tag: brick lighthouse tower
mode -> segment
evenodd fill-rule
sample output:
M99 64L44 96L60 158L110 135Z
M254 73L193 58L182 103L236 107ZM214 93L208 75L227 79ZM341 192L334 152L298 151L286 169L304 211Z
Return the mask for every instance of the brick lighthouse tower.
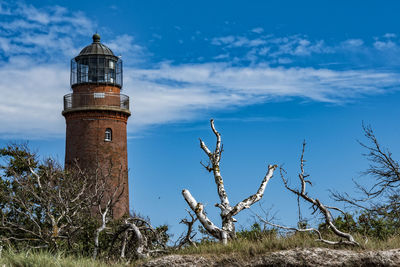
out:
M93 36L93 43L82 49L78 56L71 60L71 69L70 84L73 92L64 96L64 109L62 113L66 121L66 145L65 164L66 168L73 165L76 160L80 167L87 170L99 170L108 175L107 180L109 188L116 188L118 183L123 192L119 201L113 210L113 217L118 218L129 212L128 172L127 159L127 132L126 127L128 118L131 114L129 110L129 97L120 93L123 80L122 61L106 46L100 42L100 37L96 32Z

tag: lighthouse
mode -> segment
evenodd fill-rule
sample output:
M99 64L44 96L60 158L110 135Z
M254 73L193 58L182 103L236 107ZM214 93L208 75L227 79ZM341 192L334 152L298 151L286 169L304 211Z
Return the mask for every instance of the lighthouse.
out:
M70 84L72 92L64 96L64 108L62 113L66 121L66 134L65 167L70 168L76 163L83 169L89 172L95 170L107 175L107 187L116 188L118 184L122 194L112 212L113 218L119 218L129 212L128 170L127 157L127 122L130 115L129 104L129 97L121 93L123 82L122 60L118 57L106 46L100 42L100 35L96 33L92 36L93 42L81 50L80 54L71 60Z

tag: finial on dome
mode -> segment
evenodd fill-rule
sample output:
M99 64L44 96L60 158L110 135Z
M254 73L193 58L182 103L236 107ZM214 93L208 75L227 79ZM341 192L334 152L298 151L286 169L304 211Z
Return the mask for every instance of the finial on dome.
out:
M100 36L97 32L91 37L93 38L93 42L95 43L99 43L100 41Z

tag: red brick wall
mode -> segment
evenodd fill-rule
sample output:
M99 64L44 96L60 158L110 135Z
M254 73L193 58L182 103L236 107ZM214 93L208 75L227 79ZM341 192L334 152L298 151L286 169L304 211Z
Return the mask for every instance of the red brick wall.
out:
M66 121L66 143L65 166L67 168L73 166L75 160L77 160L81 168L92 170L98 168L104 174L110 174L109 188L114 189L118 183L122 184L121 189L123 192L121 198L113 210L113 217L118 218L129 212L128 166L127 161L127 135L126 126L129 115L123 112L108 110L84 110L78 111L68 112L64 114ZM110 86L90 87L88 92L105 92L109 92ZM112 130L112 141L105 141L105 132L108 127ZM74 86L74 94L78 90L81 94L85 89ZM119 88L113 86L114 93L119 93Z
M87 84L82 84L80 85L74 85L73 88L73 92L76 93L91 93L95 92L114 93L120 93L121 89L119 87L107 85Z

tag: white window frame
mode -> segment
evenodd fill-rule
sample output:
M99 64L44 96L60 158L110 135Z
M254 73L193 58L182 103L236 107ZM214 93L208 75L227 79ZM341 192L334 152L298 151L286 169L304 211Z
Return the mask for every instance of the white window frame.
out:
M112 140L112 130L111 128L107 128L105 131L105 137L104 141L111 142Z

